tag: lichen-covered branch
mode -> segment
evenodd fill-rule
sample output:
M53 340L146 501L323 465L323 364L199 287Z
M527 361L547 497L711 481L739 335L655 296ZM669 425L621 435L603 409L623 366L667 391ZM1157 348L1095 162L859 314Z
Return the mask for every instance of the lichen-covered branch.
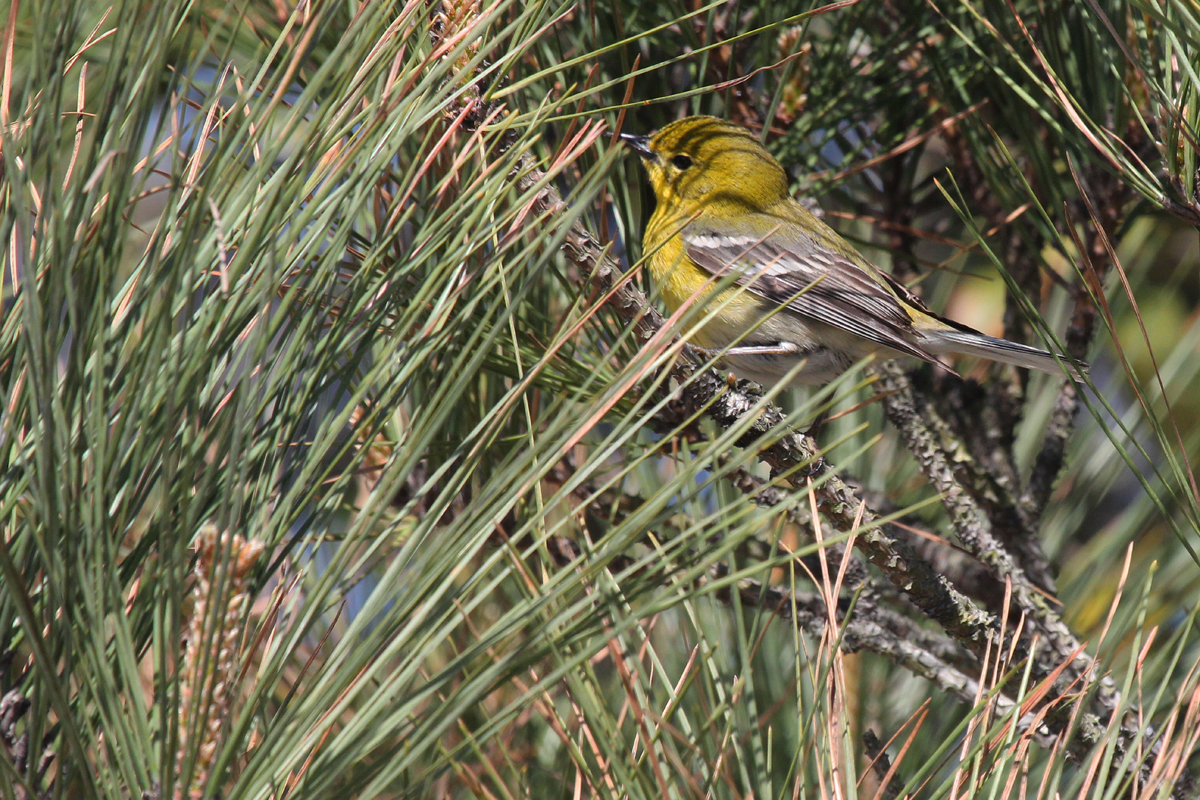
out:
M784 414L772 404L764 402L753 384L731 382L701 367L707 355L685 344L680 346L681 357L668 366L670 381L664 381L689 413L701 412L723 429L743 429L738 446L754 447L759 457L796 490L813 492L823 518L835 531L856 533L854 546L913 605L942 628L950 642L981 659L992 647L1015 648L1018 658L1032 649L1012 641L1011 629L1002 635L998 619L961 592L905 542L876 521L876 515L819 454L812 439L789 428ZM962 484L928 429L913 425L908 432L918 459L940 476L934 486L949 499L948 509L967 548L998 577L1008 578L1018 603L1052 647L1035 651L1034 679L1044 680L1063 659L1054 659L1076 640L1036 591L1033 581L996 536L983 507ZM661 335L664 320L597 241L570 213L554 186L546 181L530 155L523 155L512 175L519 191L537 190L530 207L533 215L561 229L563 254L578 267L578 275L603 294L608 305L633 326L638 341L645 343ZM847 623L846 647L866 647L888 655L919 674L938 675L937 684L961 697L948 670L958 670L923 646L919 636L899 636L865 615L857 628L853 616ZM1103 686L1092 709L1082 714L1081 732L1068 748L1080 756L1102 732L1101 718L1115 706L1116 695ZM1021 535L1027 535L1029 526L1006 488L993 503L1014 509ZM1052 713L1043 718L1051 733L1060 734L1070 729L1071 719ZM482 105L463 127L494 117L497 110ZM1087 685L1096 680L1090 670L1081 667L1070 671ZM1118 749L1126 752L1135 742L1127 736Z

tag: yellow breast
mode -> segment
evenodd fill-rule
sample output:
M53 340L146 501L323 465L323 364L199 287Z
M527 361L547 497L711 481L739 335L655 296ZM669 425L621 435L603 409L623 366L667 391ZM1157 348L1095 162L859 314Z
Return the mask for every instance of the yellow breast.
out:
M698 266L687 256L681 235L677 231L680 225L668 226L656 213L647 228L643 249L650 254L647 262L652 280L669 312L673 314L681 307L698 308L694 318L700 326L691 333L691 341L700 347L719 348L737 340L742 334L753 329L769 311L760 300L740 287L731 287L718 290L717 285L720 281Z

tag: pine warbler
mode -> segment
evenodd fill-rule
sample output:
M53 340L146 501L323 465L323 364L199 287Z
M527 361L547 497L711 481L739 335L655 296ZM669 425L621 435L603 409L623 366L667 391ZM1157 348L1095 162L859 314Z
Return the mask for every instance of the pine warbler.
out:
M939 354L966 354L1053 373L1067 372L1077 380L1086 366L1026 345L988 336L932 313L900 282L873 267L860 253L788 194L788 177L779 163L747 129L713 117L691 117L671 123L653 136L620 135L645 164L658 202L645 232L643 245L651 275L672 313L685 303L717 303L717 309L692 335L691 342L708 350L730 348L723 359L741 377L772 386L802 361L794 382L808 384L826 383L872 352L886 359L907 354L937 364Z

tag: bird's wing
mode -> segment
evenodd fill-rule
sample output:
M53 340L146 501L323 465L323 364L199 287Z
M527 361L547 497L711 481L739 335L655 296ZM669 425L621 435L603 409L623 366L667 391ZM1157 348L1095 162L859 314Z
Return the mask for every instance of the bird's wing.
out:
M897 351L936 363L934 356L913 343L913 319L893 290L872 276L830 236L837 236L823 225L810 234L782 217L761 214L748 226L745 217L736 232L718 222L695 220L681 231L687 256L714 277L735 276L733 281L772 304L783 305L795 313Z

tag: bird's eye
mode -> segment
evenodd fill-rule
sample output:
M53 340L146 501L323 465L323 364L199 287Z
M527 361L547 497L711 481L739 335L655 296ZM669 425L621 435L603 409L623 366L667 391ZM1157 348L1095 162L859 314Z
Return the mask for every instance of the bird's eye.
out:
M693 162L690 157L681 154L672 158L672 163L677 169L684 170L692 166Z

